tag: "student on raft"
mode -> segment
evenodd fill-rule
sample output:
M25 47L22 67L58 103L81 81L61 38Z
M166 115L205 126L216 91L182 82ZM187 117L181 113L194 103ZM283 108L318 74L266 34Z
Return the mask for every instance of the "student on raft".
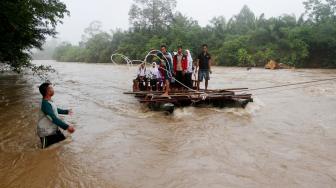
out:
M140 90L143 91L147 90L148 85L147 80L147 71L145 65L145 63L141 63L143 64L140 64L137 74L137 78L139 85Z
M208 46L207 44L203 44L202 47L202 53L199 54L197 60L198 75L197 90L201 89L200 88L200 82L202 82L204 78L205 80L205 90L207 90L208 86L208 82L210 79L210 74L212 73L211 68L211 56L208 52Z
M184 87L181 83L185 85L185 76L187 71L188 61L187 56L183 54L182 46L178 46L178 51L175 56L174 54L173 63L174 73L175 77L178 82L176 83L176 87L179 89L183 89Z
M193 65L192 82L193 80L193 88L197 88L198 76L198 69L196 63L196 61Z
M160 69L161 75L164 79L164 92L163 96L167 96L169 95L171 78L172 78L172 73L173 67L172 62L172 58L171 54L167 52L167 48L166 45L161 45L161 53L160 51L157 55L160 59Z
M156 63L154 62L153 61L152 66L150 70L149 76L150 80L150 90L153 91L158 91L160 82L161 75L160 77L160 72Z
M59 114L70 115L72 114L72 110L64 110L57 107L52 100L54 94L54 90L51 83L46 82L39 86L39 90L43 98L41 105L41 110L39 119L37 127L37 133L41 140L42 148L45 148L51 145L59 142L65 140L65 137L59 128L66 130L70 133L74 133L75 130L73 126L63 121L59 118Z
M187 69L185 77L185 85L192 89L193 89L193 83L192 79L193 69L193 61L192 56L190 52L190 50L186 50L187 62L188 62L187 65Z

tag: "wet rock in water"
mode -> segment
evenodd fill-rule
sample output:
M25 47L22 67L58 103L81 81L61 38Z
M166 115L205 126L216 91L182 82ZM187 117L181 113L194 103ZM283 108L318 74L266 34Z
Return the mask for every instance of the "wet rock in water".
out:
M275 69L279 69L280 67L279 63L275 62L277 61L271 60L265 65L265 69L269 69L274 70Z
M295 68L288 65L283 63L279 63L273 60L271 60L265 65L265 69L269 69L273 70L278 69L290 69Z

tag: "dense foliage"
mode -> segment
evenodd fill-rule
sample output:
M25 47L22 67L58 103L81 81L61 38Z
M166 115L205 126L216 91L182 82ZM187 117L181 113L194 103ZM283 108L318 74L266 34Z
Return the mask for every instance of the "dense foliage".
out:
M182 45L192 51L194 56L199 52L201 44L207 43L214 58L216 64L230 66L262 66L271 59L289 65L299 67L336 67L336 0L309 0L303 3L307 12L297 19L294 15L283 15L279 17L265 18L264 15L257 16L245 5L237 15L228 20L223 17L216 17L211 20L209 25L202 27L194 20L185 16L181 13L174 11L176 0L135 0L129 12L131 27L128 31L115 30L111 33L107 33L100 30L101 26L100 22L94 22L85 31L85 36L78 46L68 43L64 43L55 50L54 58L59 61L109 62L109 58L112 53L121 53L133 59L143 59L146 53L151 49L158 49L161 44L167 44L170 51L175 51L178 45Z
M60 23L65 14L69 14L64 4L58 0L0 0L0 21L1 25L0 30L0 63L4 63L10 65L12 69L18 72L20 71L22 67L31 67L35 69L30 63L30 49L35 48L41 49L43 43L44 43L47 36L55 36L56 33L55 28L58 23Z

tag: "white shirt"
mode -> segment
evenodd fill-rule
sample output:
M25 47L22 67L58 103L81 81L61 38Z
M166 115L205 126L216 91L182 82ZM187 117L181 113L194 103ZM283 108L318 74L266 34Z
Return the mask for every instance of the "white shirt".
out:
M188 59L187 72L189 73L193 73L193 60L190 54L188 55Z
M157 79L161 77L160 73L157 67L153 68L150 69L150 74L152 79Z
M146 75L146 68L145 67L143 68L140 67L138 70L138 71L137 75L141 77L145 77Z

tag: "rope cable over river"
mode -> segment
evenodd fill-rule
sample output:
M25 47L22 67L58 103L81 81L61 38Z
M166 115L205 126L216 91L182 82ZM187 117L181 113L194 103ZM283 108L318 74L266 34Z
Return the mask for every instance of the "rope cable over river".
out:
M242 89L244 91L253 91L266 90L270 89L286 87L291 86L302 85L314 83L324 82L329 81L336 80L336 77L332 77L330 78L329 78L314 80L302 82L292 83L278 85L265 87L257 88L255 88L249 89L250 88ZM132 66L133 64L133 62L140 62L145 64L146 67L147 65L147 59L149 56L153 56L157 58L161 61L163 60L157 55L152 53L154 52L161 53L167 62L168 62L168 59L163 55L161 51L157 50L150 50L152 51L148 52L143 61L141 60L132 60L126 56L122 54L118 53L115 53L111 55L111 60L115 65L119 64L114 61L113 57L118 56L119 56L123 59L124 59L127 64L127 65ZM182 86L190 91L197 92L197 90L195 90L178 81L171 73L170 71L161 67L159 68L162 69L167 72L170 77L171 78L175 81L182 85ZM205 92L201 92L204 94L205 94ZM169 67L169 62L168 65Z

